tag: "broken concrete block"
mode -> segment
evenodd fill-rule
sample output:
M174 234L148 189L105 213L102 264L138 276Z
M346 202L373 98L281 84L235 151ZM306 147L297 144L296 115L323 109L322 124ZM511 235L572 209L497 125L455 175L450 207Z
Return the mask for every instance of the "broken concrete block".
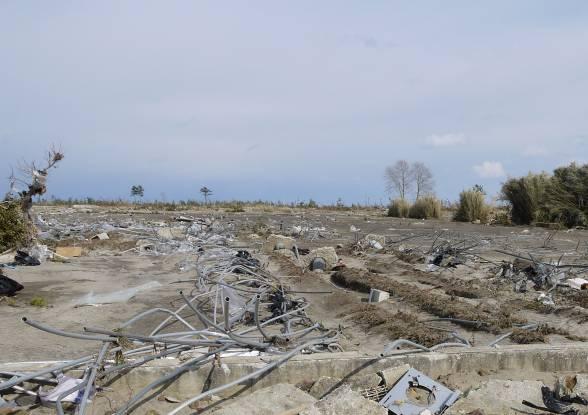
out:
M378 373L383 380L386 386L391 387L395 385L405 374L410 368L410 365L406 364L401 366L386 369Z
M388 292L377 289L371 288L368 302L373 303L384 302L382 301L388 300L390 296Z
M267 253L271 253L276 250L292 250L292 249L296 243L295 239L286 236L273 234L267 237L267 239L263 246L263 250Z
M185 237L185 231L181 228L177 228L163 227L165 228L158 229L157 232L157 236L161 239L165 241L170 241L175 239L177 240L186 238Z
M173 234L170 228L166 227L157 230L157 235L160 239L167 240L173 240L174 238Z
M199 223L193 223L188 229L188 233L191 235L197 235L203 231L205 231L206 225Z
M350 378L344 382L348 383L353 391L361 391L366 389L370 389L379 386L382 381L382 379L378 374L374 373L363 375Z
M543 383L538 381L521 381L499 380L491 380L484 383L478 388L471 391L452 406L447 412L448 415L466 414L483 407L486 415L513 415L528 412L529 408L520 403L524 400L540 404L543 402L541 390Z
M171 228L171 232L174 239L178 240L182 240L185 239L186 235L186 231L183 228L179 227L174 227L176 228Z
M342 385L342 381L338 378L328 377L321 377L314 383L309 392L311 396L317 399L321 399L336 389L338 385Z
M82 248L80 247L57 247L56 250L56 254L67 258L76 257L80 257L82 254Z
M274 253L284 256L293 260L297 259L293 251L288 249L276 249L278 250L274 250Z
M322 258L326 265L326 270L330 270L337 264L338 258L335 248L331 247L323 247L312 250L308 255L301 257L305 262L305 267L309 269L315 258Z
M386 242L386 237L382 235L372 234L368 234L365 238L369 246L375 249L380 250L385 246Z
M109 239L109 235L105 232L103 232L96 235L91 238L93 240L107 240Z
M374 401L369 400L363 397L360 393L352 391L349 385L344 385L333 392L323 399L317 402L310 408L301 412L300 415L355 415L359 414L382 415L388 415L388 410Z
M281 415L285 413L296 413L301 412L310 407L316 402L315 398L292 385L288 384L279 384L258 390L249 395L238 398L233 402L218 409L211 413L215 415L232 415L236 414L245 415Z

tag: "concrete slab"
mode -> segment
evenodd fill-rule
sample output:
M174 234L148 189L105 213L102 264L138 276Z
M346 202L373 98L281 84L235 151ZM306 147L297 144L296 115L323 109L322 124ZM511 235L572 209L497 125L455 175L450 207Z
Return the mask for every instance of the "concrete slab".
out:
M315 398L292 385L286 384L278 384L257 391L245 397L238 398L231 403L217 410L212 411L211 414L218 415L232 415L236 414L245 415L281 415L285 413L294 413L295 410L300 412L310 407L316 402Z
M447 415L464 415L476 410L482 408L485 415L519 415L523 413L529 414L542 413L541 411L536 411L522 404L522 399L539 405L543 404L541 389L544 383L537 381L521 381L499 380L490 380L474 390L470 391L467 396L461 399L448 410Z
M359 414L382 415L387 415L388 411L384 408L374 401L366 399L357 392L352 391L349 385L344 385L323 399L317 402L309 409L301 412L300 415L355 415Z

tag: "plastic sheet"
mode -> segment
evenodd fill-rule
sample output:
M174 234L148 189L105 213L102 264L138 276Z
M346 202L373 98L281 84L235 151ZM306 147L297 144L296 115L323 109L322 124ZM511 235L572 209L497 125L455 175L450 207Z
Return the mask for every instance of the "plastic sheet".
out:
M129 300L139 293L139 292L159 287L162 285L156 281L152 281L139 286L126 289L109 293L95 294L92 292L74 302L74 305L80 306L83 305L95 305L112 303L125 302Z

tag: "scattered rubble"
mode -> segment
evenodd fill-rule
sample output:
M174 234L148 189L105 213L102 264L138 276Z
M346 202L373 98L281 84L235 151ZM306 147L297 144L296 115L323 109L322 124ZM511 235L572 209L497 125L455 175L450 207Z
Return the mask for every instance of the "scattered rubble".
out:
M405 222L386 233L366 219L361 230L343 221L337 230L316 221L282 218L272 220L251 239L251 224L259 221L242 216L247 225L216 215L181 214L172 217L102 216L90 223L80 219L82 214L97 215L101 207L77 206L67 218L44 211L35 218L41 242L10 256L16 261L1 264L11 277L30 264L42 270L45 261L69 259L75 264L95 256L125 255L147 261L166 261L184 274L171 285L183 291L162 303L148 306L130 319L111 322L108 327L95 327L73 316L67 328L48 326L40 313L22 321L44 333L95 342L101 346L92 355L70 358L39 373L0 373L0 405L19 407L17 397L32 393L46 409L69 407L82 414L90 412L90 401L109 394L110 381L152 361L173 357L179 362L159 380L115 403L113 408L118 414L155 411L172 415L189 409L215 414L354 414L361 413L428 414L516 413L511 409L531 411L529 404L561 413L578 409L587 397L586 377L582 374L562 376L554 388L543 381L471 379L473 388L462 395L453 385L399 361L389 369L366 370L346 377L332 377L325 373L309 374L308 387L288 385L285 377L280 383L230 398L234 385L250 386L298 354L328 353L335 355L344 350L362 350L355 345L371 343L373 361L421 353L432 358L463 349L473 352L478 347L542 343L547 346L554 341L582 341L581 330L588 302L585 257L580 254L546 256L558 240L528 248L528 254L505 249L523 239L533 243L534 234L515 232L501 240L501 249L490 238L430 228L427 222ZM142 291L156 302L165 283L160 274L152 274L149 279L100 292L82 291L70 305L81 311L110 304L132 304ZM161 386L175 383L181 374L203 368L227 377L188 396L168 392L154 403L150 399ZM255 368L230 381L226 358L257 358ZM0 273L0 295L20 297L26 288ZM565 317L575 324L553 325ZM296 289L287 284L296 280Z
M461 394L459 391L452 391L416 370L411 368L403 375L381 401L380 404L393 413L405 415L421 415L425 411L431 414L442 414L458 400Z

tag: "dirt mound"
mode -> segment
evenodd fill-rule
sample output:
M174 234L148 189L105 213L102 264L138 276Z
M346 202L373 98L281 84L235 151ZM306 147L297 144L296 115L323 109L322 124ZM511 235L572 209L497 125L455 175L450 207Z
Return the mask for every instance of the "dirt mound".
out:
M291 261L287 258L281 255L277 254L271 254L270 256L272 261L278 264L280 270L280 274L290 276L302 276L304 273L301 267L296 265Z

